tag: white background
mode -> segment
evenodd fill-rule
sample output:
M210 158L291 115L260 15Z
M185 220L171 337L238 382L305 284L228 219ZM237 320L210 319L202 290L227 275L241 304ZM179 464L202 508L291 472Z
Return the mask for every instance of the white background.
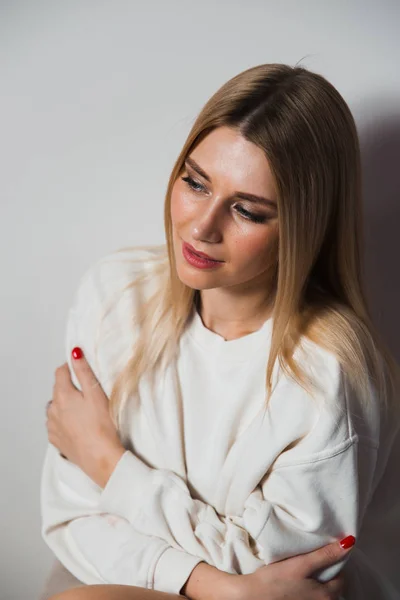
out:
M225 81L247 68L266 62L298 63L328 78L344 96L356 119L362 145L364 172L368 286L378 325L398 358L400 353L398 308L400 304L399 268L400 156L400 4L396 1L348 1L166 0L137 2L124 0L0 1L0 143L1 393L0 600L37 599L53 557L40 535L39 484L47 437L44 406L51 397L55 368L67 360L63 353L66 312L80 276L93 261L121 246L164 242L163 203L169 173L193 122L204 103Z

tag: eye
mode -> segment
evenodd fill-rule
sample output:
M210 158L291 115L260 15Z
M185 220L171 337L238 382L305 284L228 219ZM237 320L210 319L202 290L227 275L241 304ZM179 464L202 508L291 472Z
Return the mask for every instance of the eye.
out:
M243 215L243 217L256 223L263 223L267 221L267 217L263 215L259 215L248 211L242 207L237 205L236 209L239 213Z
M236 208L237 212L243 216L246 219L256 223L263 223L267 221L268 217L250 212L245 209L239 205ZM181 178L193 191L197 192L201 192L207 190L203 185L193 180L189 175Z
M205 190L204 186L199 183L195 181L189 176L185 177L180 178L189 186L189 187L195 191L203 191Z

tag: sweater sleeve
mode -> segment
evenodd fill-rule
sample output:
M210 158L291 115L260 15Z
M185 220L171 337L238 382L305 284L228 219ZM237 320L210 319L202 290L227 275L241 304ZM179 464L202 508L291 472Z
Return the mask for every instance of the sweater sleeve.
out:
M310 458L308 462L287 465L273 469L247 498L242 517L219 516L213 507L197 499L192 499L186 485L181 478L171 471L151 469L129 451L124 452L101 495L100 504L102 509L125 518L140 532L161 537L172 546L200 557L209 564L230 573L247 574L266 564L311 551L326 544L351 534L357 537L363 509L368 495L376 452L375 448L367 444L361 448L355 439L350 439L325 456ZM318 579L325 582L335 576L343 566L343 562L318 573ZM160 559L158 566L159 572L168 572L169 560L168 550ZM361 470L358 459L360 451L364 457ZM256 557L254 546L260 551Z
M58 451L52 444L48 444L41 479L41 509L42 521L41 530L42 538L60 561L72 574L85 584L95 584L106 583L130 585L178 594L194 568L202 559L178 549L172 548L168 542L156 536L140 533L125 519L105 512L100 507L101 488L96 484L77 466L61 457ZM167 550L169 554L169 562L174 568L169 571L164 569L157 573L157 565L160 558Z

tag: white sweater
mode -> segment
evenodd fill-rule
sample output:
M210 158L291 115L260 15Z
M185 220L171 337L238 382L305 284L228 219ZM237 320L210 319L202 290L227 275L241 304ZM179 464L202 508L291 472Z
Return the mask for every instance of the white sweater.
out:
M317 400L311 400L299 385L282 373L265 413L265 375L273 319L268 319L258 331L230 341L206 328L194 307L191 320L181 338L178 359L159 375L153 394L145 376L140 383L138 404L126 406L126 449L103 491L78 467L62 457L49 442L42 471L41 490L42 535L47 544L69 571L86 584L114 583L139 586L177 594L196 565L202 561L229 573L247 574L271 562L309 551L351 534L358 539L344 568L349 584L346 600L390 600L400 598L400 486L399 481L400 447L399 423L388 423L381 418L378 401L369 414L351 391L334 355L304 339L305 353L295 355L317 380L320 390ZM86 272L79 284L67 321L66 356L75 386L81 389L70 364L71 348L81 346L106 394L110 394L115 375L129 357L137 334L130 322L138 296L127 290L107 316L98 338L101 313L141 268L148 268L152 250L135 248L104 257ZM343 567L342 563L321 573L320 580L329 579ZM94 353L96 340L100 340L97 361Z

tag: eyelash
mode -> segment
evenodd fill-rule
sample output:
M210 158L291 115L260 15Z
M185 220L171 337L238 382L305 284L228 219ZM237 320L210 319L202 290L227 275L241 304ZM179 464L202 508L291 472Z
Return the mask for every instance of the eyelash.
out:
M246 210L239 206L240 210L238 211L245 219L250 220L256 223L264 223L268 218L260 215L257 215ZM180 178L187 184L187 186L195 192L199 192L205 189L201 184L193 180L190 176ZM201 189L194 187L198 185Z

